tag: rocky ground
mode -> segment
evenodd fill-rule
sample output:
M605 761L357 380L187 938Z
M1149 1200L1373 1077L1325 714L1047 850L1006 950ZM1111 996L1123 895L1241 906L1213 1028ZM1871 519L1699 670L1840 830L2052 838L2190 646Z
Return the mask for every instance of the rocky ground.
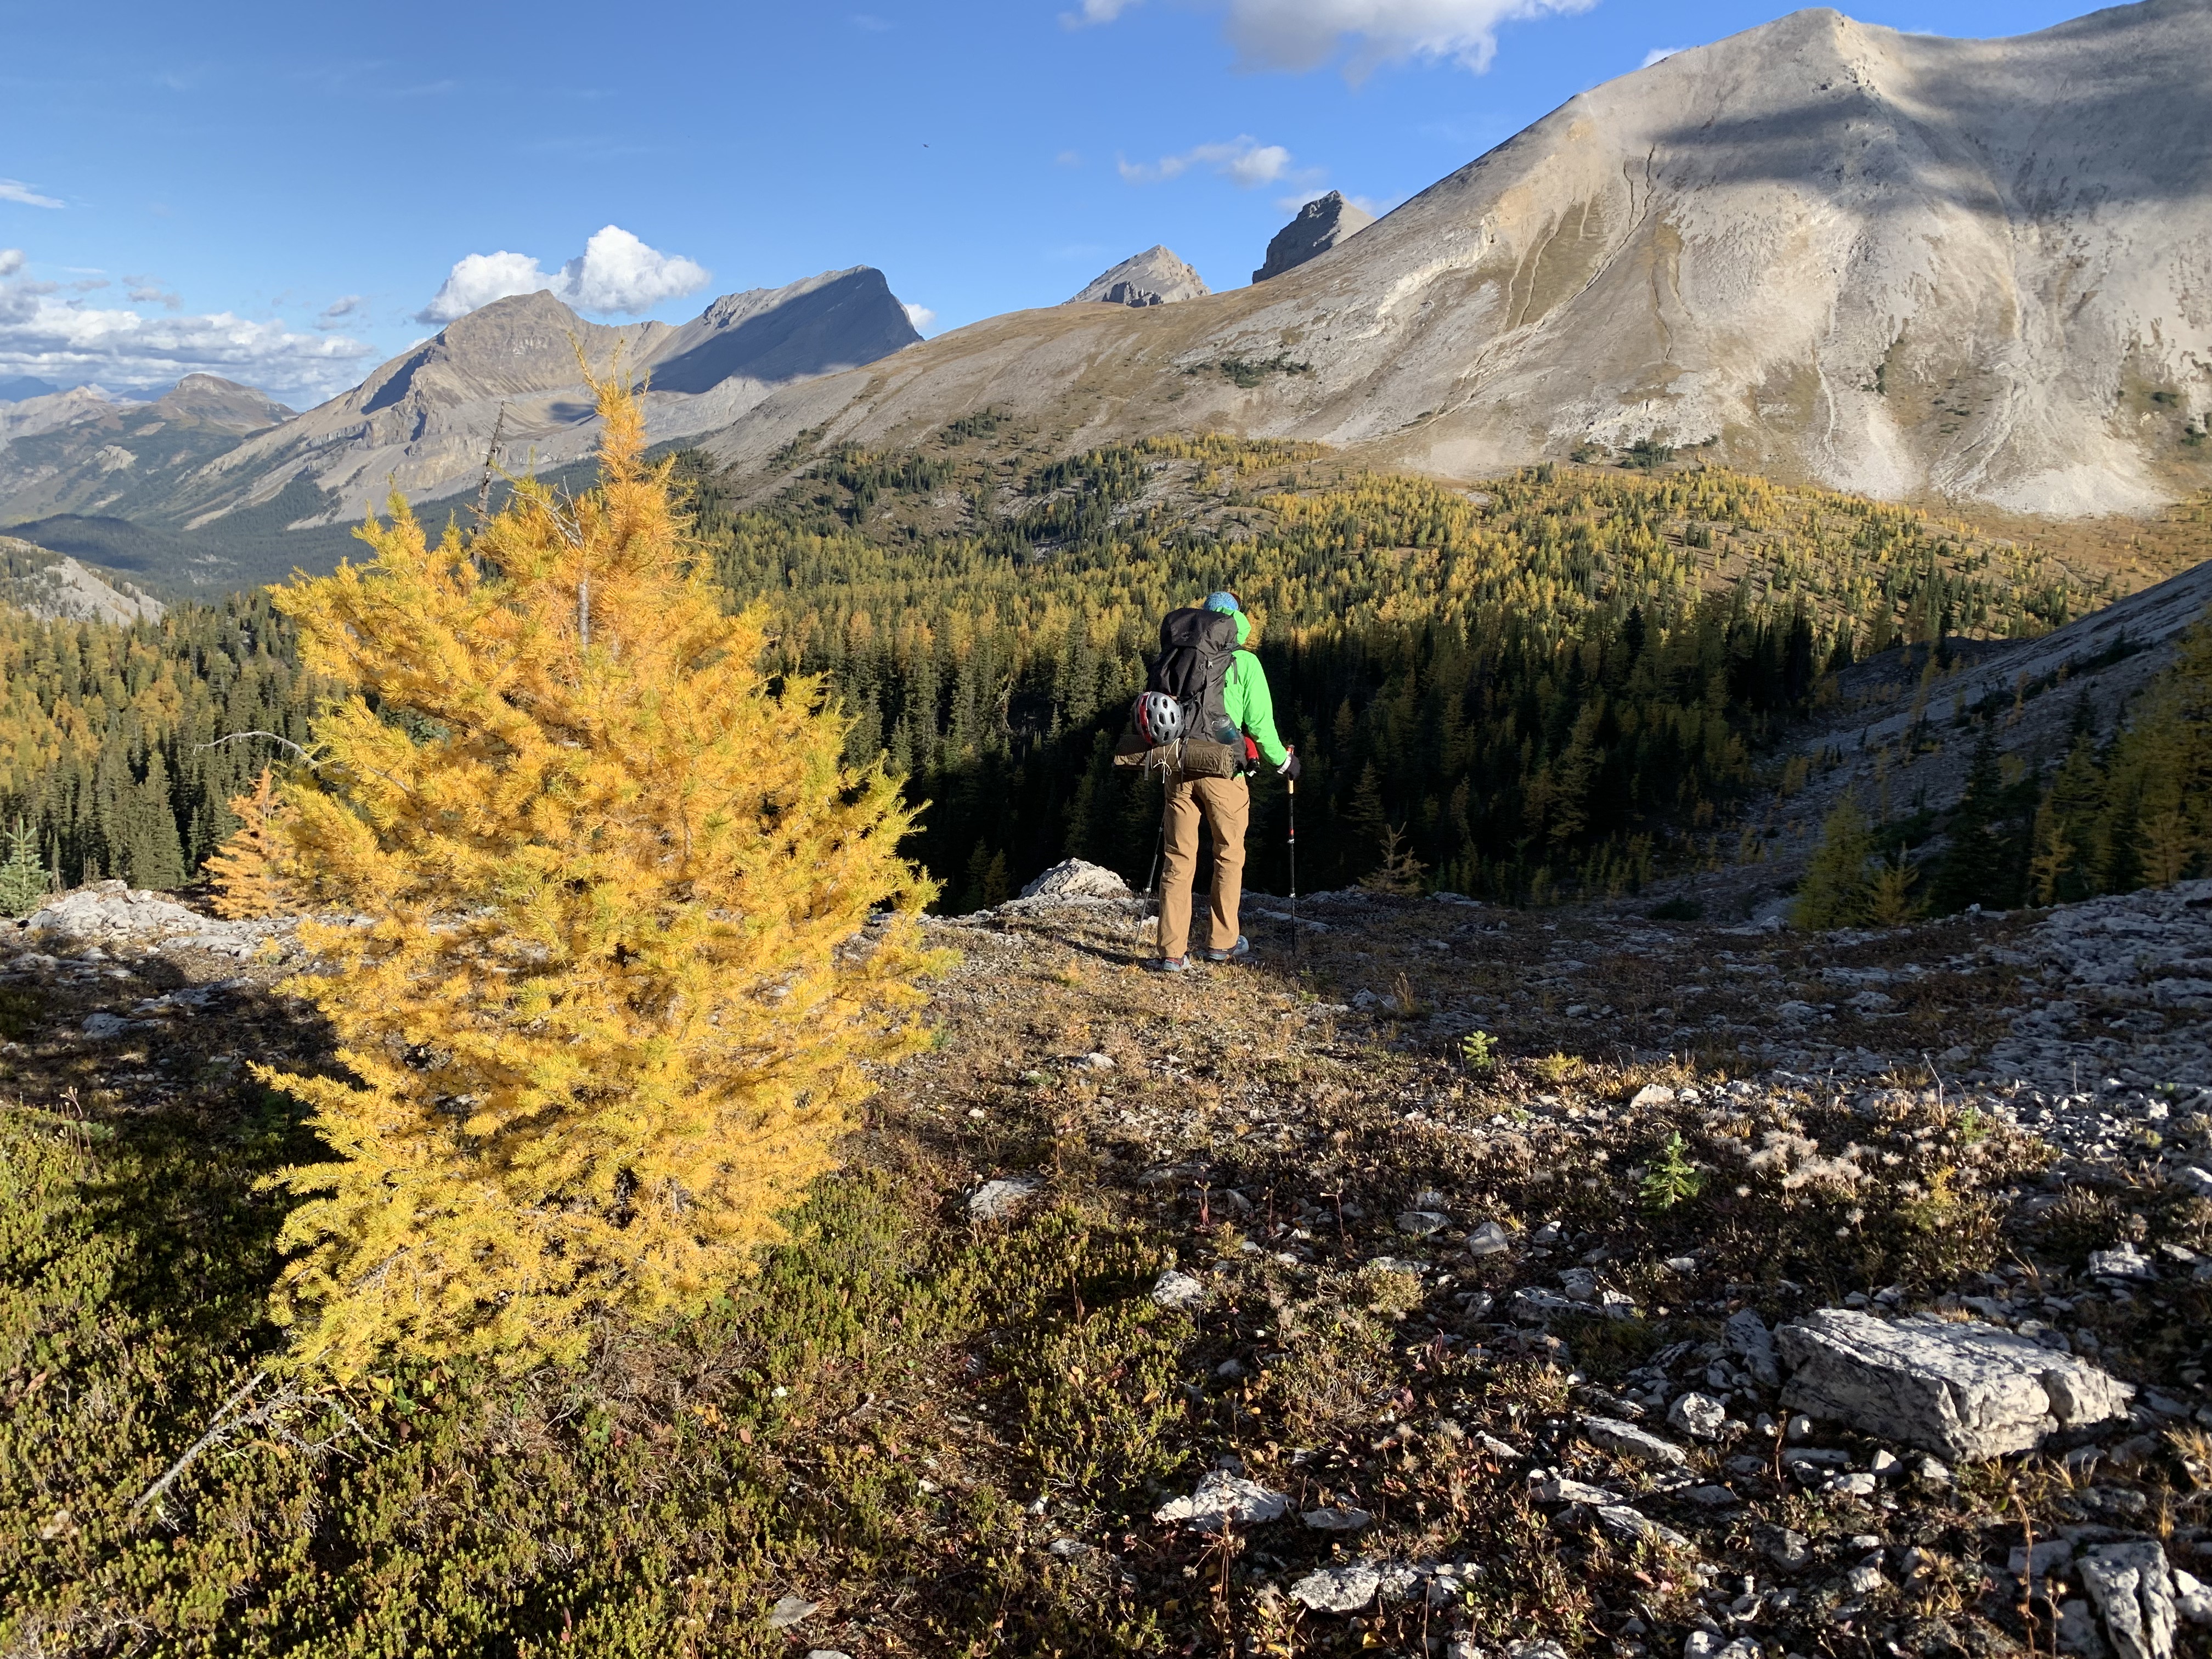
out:
M1248 904L1256 960L1172 979L1145 974L1142 906L1084 881L933 929L963 954L934 992L940 1043L891 1076L848 1148L851 1170L905 1183L916 1225L981 1249L1049 1225L1127 1241L1118 1280L1070 1279L1047 1346L1011 1323L965 1334L925 1371L816 1429L827 1447L868 1432L931 1537L988 1490L1018 1499L999 1548L1038 1563L1032 1595L1095 1608L1096 1624L1059 1652L1755 1656L2212 1652L2212 884L1875 934L1656 923L1621 906L1534 912L1352 893ZM270 988L293 963L284 927L221 924L112 887L64 899L15 939L0 988L8 1087L92 1120L125 1124L244 1059L314 1048L313 1027ZM956 1564L925 1554L872 1573L795 1557L763 1626L796 1654L1043 1651L1013 1638L948 1646L921 1611Z

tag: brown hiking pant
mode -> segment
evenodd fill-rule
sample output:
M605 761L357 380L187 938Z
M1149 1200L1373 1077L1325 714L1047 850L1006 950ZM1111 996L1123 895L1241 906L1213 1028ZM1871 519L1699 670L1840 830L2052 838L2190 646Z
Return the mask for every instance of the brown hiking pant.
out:
M1234 946L1239 936L1238 913L1250 808L1249 785L1243 776L1231 778L1183 778L1169 785L1164 813L1164 866L1158 924L1159 949L1163 957L1179 957L1188 953L1201 814L1213 840L1213 856L1209 945L1224 951Z

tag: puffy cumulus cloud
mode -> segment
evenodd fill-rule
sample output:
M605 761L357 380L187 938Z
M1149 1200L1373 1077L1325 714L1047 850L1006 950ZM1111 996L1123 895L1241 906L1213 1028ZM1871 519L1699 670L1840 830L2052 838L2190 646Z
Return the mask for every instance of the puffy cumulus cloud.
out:
M927 334L936 322L937 313L930 307L916 304L902 302L902 307L912 327L919 333Z
M1292 178L1292 154L1281 145L1260 143L1248 134L1228 142L1202 144L1180 155L1166 156L1153 163L1133 163L1124 160L1116 161L1121 178L1131 183L1147 183L1172 179L1194 169L1206 168L1229 179L1241 188L1249 189Z
M369 346L348 337L296 332L280 321L246 319L228 313L147 317L131 308L100 308L59 297L56 285L15 277L25 263L19 250L0 252L0 379L25 374L64 386L94 382L116 389L164 386L189 374L204 372L252 385L291 401L317 401L353 383Z
M1488 68L1496 52L1496 29L1504 22L1587 10L1595 0L1218 0L1226 15L1225 30L1244 67L1305 71L1344 56L1346 74L1356 82L1383 64L1418 58L1450 61L1479 74ZM1085 0L1080 14L1065 14L1064 21L1074 25L1111 23L1136 0Z
M0 200L22 205L46 209L58 210L65 207L64 201L40 193L29 185L17 179L0 178Z
M629 232L610 224L588 239L584 252L549 274L530 256L505 251L466 256L454 264L445 282L415 320L427 324L445 324L495 300L544 289L580 312L639 314L669 299L696 291L710 281L710 272L690 259L655 250Z

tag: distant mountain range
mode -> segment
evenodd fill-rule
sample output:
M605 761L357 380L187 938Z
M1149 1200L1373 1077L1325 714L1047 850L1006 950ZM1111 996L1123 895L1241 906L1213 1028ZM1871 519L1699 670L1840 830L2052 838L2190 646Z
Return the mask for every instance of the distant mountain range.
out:
M795 435L897 447L988 407L1033 423L1069 451L1145 432L1210 430L1328 441L1361 459L1471 479L1540 459L1617 453L1642 441L1877 497L1971 502L2059 518L2148 510L2212 483L2212 3L2145 0L2014 40L1967 40L1908 34L1807 9L1595 88L1345 240L1252 287L1156 306L1065 306L992 318L866 368L783 389L704 444L723 460L760 472Z
M396 487L419 502L474 489L489 461L509 471L544 470L587 458L598 428L578 354L601 373L616 364L644 386L652 434L659 441L720 428L780 386L873 362L921 340L879 270L859 266L775 289L723 296L690 323L607 327L586 321L546 291L501 300L474 311L370 374L356 389L301 415L230 381L195 374L155 403L120 402L88 387L0 405L0 523L27 541L130 574L170 594L220 591L285 575L295 563L325 568L350 544L349 527Z
M720 300L683 326L589 325L545 293L495 301L377 370L353 392L299 416L243 387L197 375L155 404L121 404L85 390L0 404L0 526L167 591L204 591L334 558L348 526L394 483L419 501L472 490L486 464L551 470L585 459L596 435L574 350L647 378L653 436L693 441L767 489L805 453L844 441L896 448L989 409L1067 453L1143 433L1211 431L1324 440L1363 461L1473 478L1530 461L1655 446L1879 497L1951 501L2063 518L2148 510L2212 483L2212 3L2143 0L2018 39L1974 41L1906 34L1811 9L1674 56L1582 95L1376 222L1334 194L1308 205L1271 243L1252 287L1217 294L1164 246L1123 260L1064 305L999 316L921 343L880 273L865 266Z

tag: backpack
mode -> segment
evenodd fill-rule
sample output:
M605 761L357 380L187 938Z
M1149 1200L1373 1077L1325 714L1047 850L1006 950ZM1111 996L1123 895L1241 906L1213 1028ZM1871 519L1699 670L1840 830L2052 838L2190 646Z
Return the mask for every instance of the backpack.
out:
M1193 738L1244 750L1243 736L1225 714L1225 681L1237 647L1237 616L1191 606L1168 613L1160 625L1160 654L1152 668L1146 690L1170 695L1184 706L1186 729Z

